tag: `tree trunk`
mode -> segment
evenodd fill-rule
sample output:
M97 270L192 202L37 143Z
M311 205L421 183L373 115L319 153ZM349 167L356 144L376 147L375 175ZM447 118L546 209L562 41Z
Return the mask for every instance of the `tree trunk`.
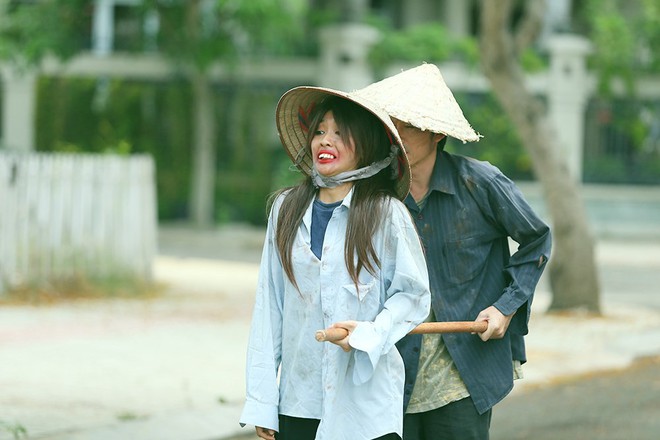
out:
M191 179L189 218L193 225L200 228L213 226L214 221L214 206L216 171L214 115L214 103L209 79L203 67L196 65L190 66L193 97L193 164ZM192 0L186 4L185 31L188 41L194 42L200 40L200 28L202 20L201 0Z
M594 253L594 239L590 232L585 208L579 194L578 185L570 175L567 162L559 153L554 141L556 137L541 102L526 89L524 75L517 57L516 37L510 27L512 0L482 1L480 45L483 71L491 84L492 90L505 111L512 120L524 145L531 157L535 173L542 185L551 219L554 242L549 272L552 300L549 311L583 309L596 314L600 314L599 285Z
M193 99L194 106L193 117L193 164L190 201L190 219L195 226L200 228L212 226L214 221L214 206L216 171L215 135L213 118L214 112L213 98L209 80L205 74L198 72L192 77Z

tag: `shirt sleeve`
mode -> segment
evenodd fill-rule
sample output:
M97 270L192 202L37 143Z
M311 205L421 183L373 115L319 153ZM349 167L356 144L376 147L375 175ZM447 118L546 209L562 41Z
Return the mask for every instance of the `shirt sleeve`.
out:
M260 267L254 308L247 350L246 369L246 401L239 422L243 426L247 424L277 430L279 429L278 417L279 393L277 374L281 359L282 317L282 298L284 285L282 268L275 242L275 224L277 220L277 210L274 206L269 218Z
M403 205L393 200L391 204L391 229L383 231L385 251L381 258L381 275L383 279L381 285L386 287L385 298L382 310L378 314L373 322L360 321L350 337L349 342L354 349L355 364L353 381L357 384L362 384L370 379L381 357L389 352L399 340L427 318L430 308L430 294L428 273L421 243L409 213Z
M500 173L491 182L488 195L491 208L497 224L504 228L506 234L514 240L518 245L517 251L511 256L505 270L509 278L510 282L494 305L499 310L506 316L518 311L512 323L512 327L518 334L527 334L527 326L531 311L531 302L537 284L545 268L550 255L552 239L550 229L535 213L529 205L520 191L512 181Z

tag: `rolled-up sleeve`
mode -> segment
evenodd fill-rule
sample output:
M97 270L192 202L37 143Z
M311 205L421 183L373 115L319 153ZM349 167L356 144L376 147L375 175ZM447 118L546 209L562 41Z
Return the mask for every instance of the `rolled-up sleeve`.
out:
M510 282L494 305L499 310L505 315L509 315L522 308L526 309L525 313L521 314L514 324L518 327L517 332L527 334L527 324L531 310L529 306L537 284L545 268L550 256L552 238L549 226L540 219L528 204L520 191L513 182L503 175L499 174L492 182L489 193L489 202L499 224L506 228L506 233L519 245L517 251L511 256L504 270L508 275Z

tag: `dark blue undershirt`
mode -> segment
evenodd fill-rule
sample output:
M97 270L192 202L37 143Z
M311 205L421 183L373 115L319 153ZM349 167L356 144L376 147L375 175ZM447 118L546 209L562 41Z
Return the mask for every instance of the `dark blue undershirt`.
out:
M311 250L320 261L322 255L322 251L325 233L329 221L335 208L340 205L342 201L326 204L317 199L315 199L313 203L311 230Z

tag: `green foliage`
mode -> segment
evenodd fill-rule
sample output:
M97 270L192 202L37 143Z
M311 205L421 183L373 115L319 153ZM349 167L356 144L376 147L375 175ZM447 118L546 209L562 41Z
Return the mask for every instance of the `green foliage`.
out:
M656 152L656 154L644 154L639 162L636 175L638 178L639 183L657 184L660 184L660 152Z
M595 50L591 59L592 66L599 74L599 91L603 94L610 94L611 80L617 76L623 79L631 91L632 89L635 60L635 39L632 28L623 15L617 12L616 0L596 1L591 0L588 4L588 16L590 17L591 37Z
M116 415L117 420L121 421L122 422L128 422L138 420L144 420L148 419L148 416L143 414L137 414L131 411L125 411Z
M144 0L135 11L135 19L142 23L155 13L158 17L159 29L154 48L181 65L192 65L204 72L214 61L235 62L239 57L271 55L284 55L295 53L297 46L304 45L302 18L306 10L306 3L301 0L252 0L248 1L220 0L209 2L198 0ZM0 23L0 59L7 59L18 65L35 65L49 53L66 60L91 47L91 26L95 0L49 0L36 2L6 2L5 18ZM130 50L143 50L148 47L144 26L138 26L139 35L135 35L133 44L127 45Z
M520 57L520 62L522 67L525 72L531 73L535 73L540 72L548 68L548 63L547 59L543 58L535 49L530 47L523 51Z
M601 98L592 101L587 116L587 128L593 133L589 143L585 146L583 172L584 182L601 183L650 184L660 184L660 131L657 124L660 108L652 102L647 102L629 98L607 99Z
M531 180L533 176L532 162L520 140L513 125L492 94L483 95L473 94L456 94L456 98L459 102L466 118L474 128L478 132L483 136L479 142L463 143L454 139L449 139L446 149L455 153L472 157L489 162L497 167L509 177L516 180Z
M643 121L644 105L642 96L638 96L636 82L640 76L660 74L660 0L589 0L576 6L578 13L576 22L581 25L581 31L589 37L593 45L593 52L589 60L589 67L597 76L598 99L609 104L614 115L609 123L601 124L608 137L603 140L612 142L611 148L601 149L595 157L588 157L584 166L584 180L591 182L622 183L658 183L657 151L643 151L651 133L653 122ZM626 98L622 101L614 99L613 84L615 80L621 81L625 88Z
M118 154L145 153L153 155L156 165L156 182L159 218L177 219L186 217L190 175L191 111L191 98L190 87L186 82L173 80L167 83L147 83L121 80L101 81L74 78L40 77L38 84L38 102L36 120L36 143L39 151L110 153ZM106 97L104 105L98 105L97 95L101 93Z
M0 431L4 431L10 433L14 440L19 440L24 438L28 438L28 433L25 427L18 423L14 423L6 422L0 419Z
M274 191L283 188L295 185L301 181L304 177L304 174L294 166L291 160L282 148L274 157L275 168L271 186L271 191Z
M647 62L648 70L655 73L660 72L660 0L642 0L643 10L643 19L640 27L640 31L644 37L644 41L645 49L650 56Z
M320 8L316 9L311 9L307 15L307 19L311 29L318 29L328 25L339 23L341 20L341 15L339 9L327 8Z
M606 155L602 155L593 157L583 163L583 179L587 182L610 183L626 183L628 175L626 164L618 157L613 157Z
M98 81L75 78L41 77L38 83L38 102L36 120L36 142L39 151L78 152L125 154L150 154L155 160L158 215L159 220L177 220L187 218L192 167L191 145L192 141L191 91L189 83L179 80L158 83L122 80ZM214 85L215 114L218 154L217 158L216 221L223 223L236 221L263 224L265 220L265 200L274 188L271 177L279 171L278 165L289 160L275 136L273 113L278 98L289 86L271 87L236 86L233 82ZM99 105L98 94L105 95L105 104ZM298 177L299 173L291 172L289 176Z
M307 2L287 0L251 0L247 2L241 2L241 7L235 10L234 19L241 24L243 33L248 42L243 48L243 55L290 55L296 52L296 47L304 40L302 27L303 17L307 7ZM221 0L217 2L225 10L229 7L235 7L236 2L232 0Z
M603 96L611 96L612 81L616 78L623 80L629 94L633 95L635 79L641 73L660 73L660 0L642 0L635 2L623 0L587 0L580 18L585 22L586 31L594 45L594 51L590 60L591 66L598 74L598 91Z
M272 190L272 177L276 169L277 157L285 153L277 137L273 116L278 99L284 91L290 89L289 85L248 84L231 82L218 89L216 109L218 109L218 144L220 151L218 158L216 189L216 220L221 223L238 221L261 225L265 223L266 217L265 203L268 195Z
M378 26L385 37L371 49L369 56L370 63L378 70L398 61L415 63L428 62L440 63L450 61L459 61L471 67L477 66L479 62L479 47L476 39L472 37L458 37L439 24L434 23L414 26L396 32L384 24ZM521 54L521 64L526 72L537 72L547 68L547 62L534 48L528 48Z
M145 15L157 10L160 22L160 31L158 37L158 49L177 63L196 66L200 71L205 71L214 61L221 60L226 63L233 63L246 56L285 55L293 52L297 43L303 40L302 35L301 18L304 10L302 1L288 0L254 0L238 2L233 0L218 0L206 3L199 0L176 0L168 1L150 0L143 3L143 11Z
M9 60L20 66L37 64L45 55L52 54L63 59L68 59L89 45L89 40L82 36L89 35L89 30L93 0L50 0L49 1L31 2L12 4L5 2L4 18L0 23L0 59Z
M459 60L474 66L478 61L478 46L475 39L467 37L459 38L448 32L442 25L433 23L415 26L399 31L383 29L385 33L384 38L370 50L369 60L376 69L380 69L394 62L400 61L419 62L425 61L432 62L441 62L451 60Z

